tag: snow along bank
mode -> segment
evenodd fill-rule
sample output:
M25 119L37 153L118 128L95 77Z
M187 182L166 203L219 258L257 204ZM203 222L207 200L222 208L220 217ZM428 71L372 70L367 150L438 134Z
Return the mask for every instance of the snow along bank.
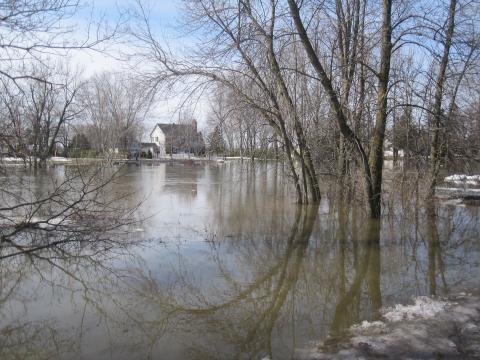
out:
M480 175L471 175L471 176L460 174L461 175L455 174L457 175L453 175L445 177L444 181L447 182L457 184L476 185L480 185Z
M329 339L322 343L311 348L297 351L296 358L304 360L339 359L480 359L480 296L461 294L447 299L434 299L426 297L420 297L416 298L413 305L397 305L384 311L381 321L369 322L365 321L350 328L344 338L339 340Z

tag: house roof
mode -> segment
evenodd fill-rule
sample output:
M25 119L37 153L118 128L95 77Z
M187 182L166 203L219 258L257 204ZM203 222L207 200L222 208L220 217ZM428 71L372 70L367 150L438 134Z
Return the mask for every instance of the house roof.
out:
M168 124L164 123L158 123L157 125L165 134L166 135L182 130L186 130L193 129L192 125L190 124L176 124L172 123Z
M197 132L196 121L194 121L190 124L173 124L157 123L149 136L153 137L153 131L158 128L164 133L165 137L165 145L171 149L175 149L178 151L189 149L193 147L200 147L204 146L204 141L201 132Z
M158 127L162 130L165 135L170 135L174 133L175 133L181 129L186 129L190 126L188 125L183 124L165 123L157 123L150 133L150 137L152 134L154 130Z
M167 136L180 137L186 135L184 134L189 134L198 136L202 136L201 132L197 131L196 125L190 124L157 123L150 134L151 137L153 132L158 126L162 130L166 137Z

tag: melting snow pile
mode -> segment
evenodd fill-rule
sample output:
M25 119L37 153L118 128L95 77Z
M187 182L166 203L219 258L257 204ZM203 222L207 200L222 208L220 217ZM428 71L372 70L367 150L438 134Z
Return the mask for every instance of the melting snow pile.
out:
M461 174L461 175L455 174L457 175L453 175L445 177L445 182L453 183L458 184L479 185L480 185L480 175L474 175L470 176Z
M453 360L480 359L480 296L464 294L449 297L448 301L444 300L425 297L417 297L412 305L397 305L383 311L383 321L365 321L360 324L353 326L340 338L332 338L308 348L298 349L294 358L300 360L344 360L357 359L372 360L380 358L385 359L430 359L447 358Z
M404 320L425 319L433 318L437 314L445 309L445 308L449 303L447 302L435 300L424 296L415 298L415 303L412 305L397 305L391 309L387 309L382 316L387 320L393 322Z
M355 325L354 325L351 327L353 331L359 331L373 329L377 328L382 329L386 326L384 322L380 321L375 321L371 322L367 321L363 321L361 324Z

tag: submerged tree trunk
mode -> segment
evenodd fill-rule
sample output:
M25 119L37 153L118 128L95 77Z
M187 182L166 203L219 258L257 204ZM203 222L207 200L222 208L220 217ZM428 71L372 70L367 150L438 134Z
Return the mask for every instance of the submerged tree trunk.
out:
M370 210L373 218L380 218L381 210L382 182L384 154L384 144L387 116L387 105L388 89L392 48L391 37L392 31L391 16L392 0L383 0L383 7L382 41L381 54L381 61L378 84L377 106L375 126L373 138L371 143L369 161L371 178L372 194L370 201Z
M303 179L304 189L304 203L318 203L321 198L320 190L318 181L310 150L306 139L305 132L299 118L294 102L290 93L280 65L278 61L274 45L274 36L276 16L276 3L272 0L271 3L271 16L270 23L267 28L263 28L255 18L253 14L250 6L246 6L244 10L252 20L253 25L264 38L267 46L267 54L270 68L274 81L279 92L279 99L282 99L286 107L285 117L289 119L293 120L293 129L298 142L299 152L294 147L292 151L298 159L302 167L301 171ZM280 110L279 103L275 98L276 107Z
M435 194L435 188L437 184L442 154L442 146L444 139L444 130L442 118L443 117L442 110L444 83L445 84L446 78L446 73L448 65L450 52L455 25L456 0L451 0L448 15L448 22L443 53L437 77L436 84L435 94L434 98L432 140L431 140L429 172L429 183L428 196L432 198Z
M345 139L350 142L355 149L362 164L364 172L366 197L368 201L368 211L371 218L379 218L381 214L382 176L383 172L383 152L387 115L387 98L390 73L390 64L392 49L391 35L392 31L391 15L392 7L392 0L383 0L383 14L380 70L378 74L378 89L376 119L374 132L370 147L370 151L368 155L356 133L354 133L348 123L346 114L339 97L335 90L331 79L326 72L310 40L300 15L299 8L295 0L288 0L290 12L308 57L318 76L320 82L328 96L330 104L341 132Z
M320 190L316 173L311 154L302 125L298 117L297 111L281 71L281 68L277 60L273 43L273 34L275 13L272 13L272 22L270 30L270 34L265 34L269 49L270 63L276 84L280 90L281 95L284 99L288 110L288 114L293 120L295 134L297 138L299 149L298 155L302 168L302 172L303 182L305 186L305 203L318 203L321 198ZM275 7L272 7L272 11L274 11ZM308 195L310 192L310 200Z

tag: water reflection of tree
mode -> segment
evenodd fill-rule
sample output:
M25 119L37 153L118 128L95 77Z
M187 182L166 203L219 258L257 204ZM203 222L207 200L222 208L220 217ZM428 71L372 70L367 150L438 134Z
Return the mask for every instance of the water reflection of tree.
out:
M158 321L150 324L155 328L158 324L175 323L175 328L164 327L157 334L165 335L172 331L188 335L181 345L190 349L189 354L191 359L237 358L258 358L267 355L274 359L291 358L297 347L303 345L302 338L298 344L295 337L309 330L295 328L295 319L301 317L303 311L316 310L308 316L319 316L313 323L332 323L331 329L334 333L350 325L360 318L368 317L365 310L360 311L357 306L364 297L360 290L363 283L367 283L368 299L377 313L382 304L380 288L380 226L378 222L369 223L363 236L350 238L354 244L352 253L347 233L357 234L361 226L350 228L349 217L339 214L323 232L326 237L313 247L309 248L313 230L319 231L317 220L318 208L296 208L295 221L289 227L289 235L282 237L282 218L278 219L277 231L270 238L263 234L261 239L250 238L256 227L243 228L247 236L230 241L226 244L212 243L211 253L223 282L218 288L205 289L195 284L195 277L190 278L184 273L179 276L174 291L167 296L153 278L143 280L149 291L139 293L139 297L147 297L146 304L157 303ZM221 251L222 246L235 247L234 254L245 273L238 275L238 269L232 268L230 257ZM348 285L351 259L355 276L352 283ZM163 344L161 339L150 339L151 343ZM338 235L328 234L331 229L338 230ZM152 334L156 332L147 328L144 333ZM343 232L344 240L337 237ZM343 256L343 266L339 266ZM335 241L329 244L330 237ZM288 324L294 327L289 331ZM342 212L347 208L340 206ZM338 272L332 271L333 265ZM338 248L334 245L338 239Z
M112 273L101 260L106 261L105 257L94 257L89 254L82 256L57 258L54 249L45 249L35 253L35 256L19 256L2 260L0 264L0 339L0 359L57 359L70 356L79 352L81 345L81 333L85 330L83 325L79 322L79 328L63 321L59 315L51 314L47 311L43 313L42 306L53 302L63 303L66 298L84 308L97 309L100 315L105 305L100 294L105 294L105 282L94 280ZM107 281L112 285L112 277ZM47 294L49 299L45 298Z
M135 222L134 212L138 209L139 202L132 206L125 205L132 194L119 192L111 189L113 185L119 178L121 169L106 168L94 165L84 166L62 167L61 171L57 172L32 175L26 171L16 172L9 176L0 178L0 197L2 201L0 208L0 261L7 258L26 255L36 257L38 253L45 249L56 252L58 258L74 256L89 249L92 253L96 253L99 247L103 249L122 245L117 233L124 233L124 229Z
M56 316L42 313L41 306L57 301L61 303L71 301L99 312L105 307L101 294L106 294L105 287L110 286L116 277L111 267L111 260L128 255L131 248L141 242L130 233L133 225L138 226L139 222L134 215L140 201L131 202L131 193L112 189L121 176L120 170L87 165L58 168L31 176L26 172L17 171L7 179L2 179L2 198L5 202L0 210L0 236L0 359L43 359L60 358L68 353L75 353L80 347L79 334L84 326L74 329ZM106 281L95 281L105 275ZM11 179L20 178L17 184Z
M445 266L442 255L442 246L440 242L437 224L437 219L435 205L432 201L429 201L426 206L426 231L428 254L428 274L429 294L433 296L437 295L437 270L440 274L444 288L444 292L448 292L448 287L445 278Z
M174 193L179 197L188 200L194 199L197 195L199 178L204 174L205 167L188 163L179 168L179 165L169 164L165 164L165 181L164 190L170 193Z
M35 320L31 319L27 320L22 319L22 311L14 306L28 308L30 297L34 296L34 290L27 293L21 291L21 286L33 272L40 271L30 262L18 258L8 261L8 267L1 265L5 263L0 263L0 359L47 359L58 358L62 354L75 351L78 347L78 343L71 333L60 326L53 320L49 319ZM15 311L16 315L12 317L10 313Z
M269 233L288 231L287 227L291 224L294 215L293 204L288 203L292 200L286 197L288 193L281 167L278 163L271 164L246 162L234 166L230 164L213 169L209 173L209 182L217 185L208 188L208 199L214 212L215 224L219 233L224 233L226 228L233 236L244 234L243 239L254 240L253 236L262 236ZM275 246L279 242L273 241L271 245Z
M473 262L467 258L474 256L479 250L478 236L480 224L479 210L478 206L458 206L458 204L444 206L434 202L428 202L425 207L425 231L424 238L426 243L428 263L427 275L428 293L433 296L438 295L447 295L450 291L450 287L458 287L459 279L457 279L459 271L469 273L470 269L480 266L478 261ZM471 254L464 249L471 248ZM450 271L454 274L449 276ZM464 253L457 253L460 251Z
M155 327L162 324L175 322L177 328L169 330L198 334L198 338L194 336L190 337L185 345L189 347L192 358L210 359L227 357L232 359L257 358L268 354L272 356L275 327L280 326L294 301L294 290L302 270L309 241L318 211L318 207L297 207L295 214L295 221L284 241L282 241L283 251L260 257L262 263L253 268L247 263L248 270L256 269L249 282L245 283L245 279L237 279L235 275L221 259L221 254L217 253L214 258L217 264L224 283L218 292L207 294L184 277L176 287L181 287L181 291L166 297L161 289L155 286L155 279L144 279L149 286L141 286L149 291L141 293L148 298L147 303L153 300L161 311L160 320L150 324ZM164 331L156 332L150 330L146 332L164 335ZM216 252L218 248L213 247L211 251ZM289 357L284 353L280 358ZM293 343L291 349L296 348Z
M308 243L299 247L289 256L289 236L282 235L289 231L293 234L301 232L303 222L295 215L293 225L288 220L292 214L284 202L273 203L265 194L275 188L275 183L267 183L267 172L255 177L246 172L240 186L233 192L224 184L215 200L217 226L229 236L216 238L212 245L211 254L223 282L217 287L202 288L202 284L195 286L195 277L189 278L185 271L178 274L176 288L166 298L158 284L154 295L142 293L139 297L156 298L161 323L175 323L175 329L164 327L161 334L166 335L171 331L187 335L181 345L190 348L190 357L199 359L216 357L251 358L273 353L274 358L288 358L297 346L296 337L309 331L295 328L297 319L311 323L312 327L329 325L329 332L337 336L347 327L358 321L378 318L381 305L406 300L416 293L415 284L410 282L411 277L421 277L429 259L421 254L428 250L428 242L421 242L428 233L427 214L412 208L413 219L394 216L385 218L382 222L365 222L361 214L348 204L333 204L331 214L313 222ZM471 230L478 229L478 224L461 224L464 216L451 216L452 222L446 225L444 242L452 251L450 257L462 247L462 243L456 243L454 234L460 231L456 223ZM438 264L445 254L437 247L435 254ZM419 262L412 272L408 268L413 256ZM302 307L311 312L307 317L301 318ZM322 330L318 329L311 333L320 338ZM152 343L163 343L158 339L151 339ZM293 331L286 330L287 324L293 327ZM169 317L167 322L162 316L166 313ZM435 218L436 225L444 220ZM150 284L156 284L155 279L150 279ZM221 171L233 171L230 167Z
M238 312L237 307L247 307L250 315L243 321L243 310L240 315L235 317L235 322L243 328L243 332L235 344L236 354L231 358L240 358L244 357L251 358L260 355L267 349L269 357L273 358L272 343L272 334L281 313L285 311L284 307L288 296L291 296L299 277L318 209L314 208L303 209L297 208L294 224L290 235L287 239L284 253L269 270L245 289L236 293L231 301L221 304L210 309L215 312L222 308L233 307L233 312ZM235 283L231 277L230 289L241 289L241 285ZM259 297L263 301L258 301Z
M346 329L361 317L358 310L362 295L362 285L366 285L369 300L372 310L372 318L377 318L382 304L382 299L380 281L381 268L380 235L381 226L379 221L373 220L368 220L364 231L364 235L354 240L358 243L355 250L360 252L358 259L354 265L354 278L346 291L344 282L342 282L339 293L339 298L335 307L333 319L331 325L331 333L335 336L340 334L342 330ZM345 267L340 268L341 278L345 278ZM345 249L345 244L341 244L341 249ZM341 237L339 241L344 241ZM346 225L339 225L341 227Z
M23 257L25 263L4 260L0 265L2 280L0 314L6 314L12 302L24 303L27 308L33 303L22 292L26 284L39 283L56 288L63 300L72 292L72 307L86 307L95 320L105 325L105 333L98 334L105 346L111 346L111 358L183 358L187 359L258 358L268 355L275 359L292 358L295 349L304 345L306 339L321 339L329 333L339 336L343 329L358 321L375 318L380 307L407 299L418 291L414 278L420 280L420 293L427 293L433 282L437 293L444 291L444 286L437 287L438 278L449 287L466 281L478 272L478 260L471 257L479 253L478 232L478 212L469 208L437 207L435 217L428 217L428 211L418 210L418 222L408 218L385 218L382 223L364 222L362 215L348 204L330 201L330 213L318 216L318 208L301 208L265 194L274 194L275 184L270 182L270 172L264 172L258 177L244 172L242 182L247 183L236 192L227 191L230 185L217 182L212 191L224 192L215 199L214 224L224 232L202 248L210 269L208 282L198 282L197 269L179 260L168 282L157 275L154 264L127 262L128 267L107 267L107 259L97 258L98 264L86 258L65 256L59 263L67 272L52 270L51 264L37 257L31 265L28 257ZM38 323L11 323L27 335L10 336L10 346L0 350L0 358L14 358L6 349L19 358L27 358L26 353L36 348L51 349L51 344L68 342L54 358L91 346L90 340L80 340L88 327L79 320L69 330L52 320L44 323L50 330L38 338ZM219 173L232 170L226 166L207 170L206 176L231 176ZM470 274L461 272L471 265ZM0 328L8 330L4 320ZM254 206L247 206L254 200Z

